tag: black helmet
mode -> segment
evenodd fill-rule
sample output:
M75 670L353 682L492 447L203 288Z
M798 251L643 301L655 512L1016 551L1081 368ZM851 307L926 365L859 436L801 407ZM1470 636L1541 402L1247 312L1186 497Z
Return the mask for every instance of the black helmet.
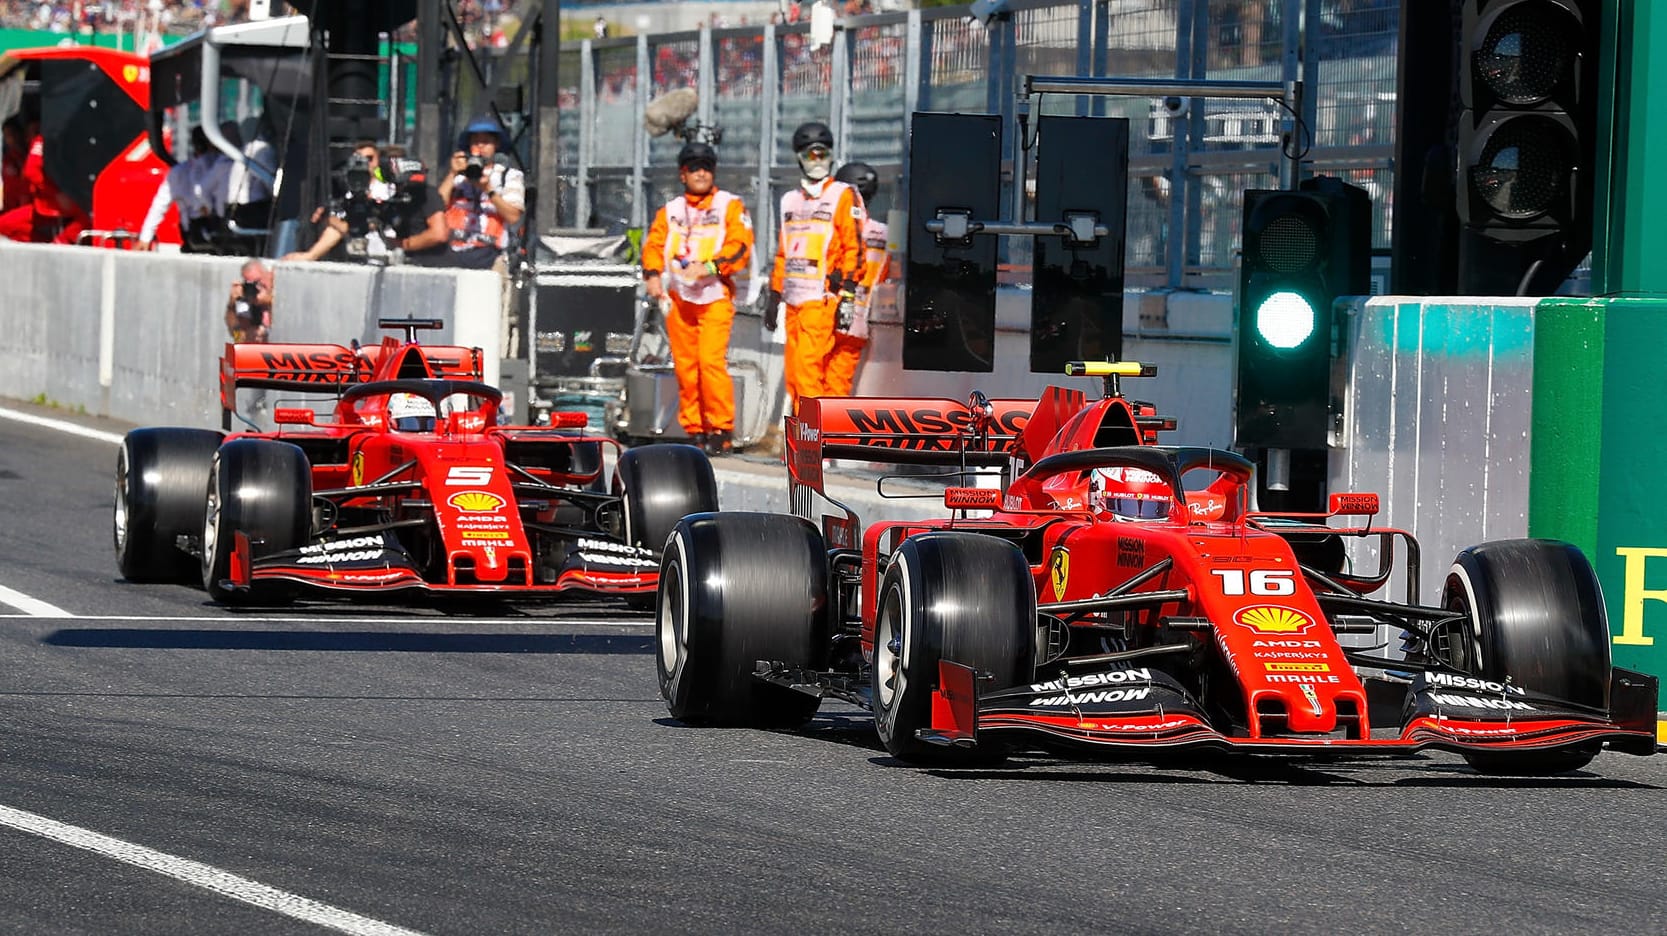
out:
M677 162L679 170L694 164L703 164L709 169L715 169L717 162L717 157L714 149L710 145L700 142L687 142L679 152Z
M878 182L877 171L869 164L862 162L849 162L842 166L835 175L836 181L848 184L857 189L865 202L871 201L877 192Z
M793 152L798 153L813 145L819 144L831 150L835 144L831 129L824 123L817 121L811 121L801 125L794 131L791 142Z

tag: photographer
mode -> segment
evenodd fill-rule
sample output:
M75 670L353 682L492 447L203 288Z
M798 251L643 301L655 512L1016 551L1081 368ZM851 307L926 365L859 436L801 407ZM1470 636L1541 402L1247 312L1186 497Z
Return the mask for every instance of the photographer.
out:
M233 283L225 314L225 323L232 340L236 342L268 342L270 333L273 295L273 272L258 259L251 258L244 263L239 280Z
M525 207L525 183L522 171L509 167L505 156L499 151L509 143L502 125L493 117L481 116L468 123L460 137L458 150L452 155L449 173L438 184L438 193L445 204L449 255L443 266L507 270L505 251L509 248L511 230L521 222Z
M388 263L395 251L403 251L408 262L421 263L443 254L448 238L444 206L432 187L426 184L426 174L421 163L406 156L403 147L387 146L380 151L367 140L357 145L341 175L341 196L333 201L318 239L308 250L285 255L284 260L318 261L343 243L350 261Z

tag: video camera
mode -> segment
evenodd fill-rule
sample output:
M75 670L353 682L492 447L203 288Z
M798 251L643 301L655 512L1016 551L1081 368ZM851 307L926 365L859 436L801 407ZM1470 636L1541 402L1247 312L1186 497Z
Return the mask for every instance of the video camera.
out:
M331 211L348 222L347 248L348 255L361 258L368 256L366 237L374 229L386 240L395 240L412 235L426 226L426 218L416 217L423 204L423 191L426 184L426 168L420 160L406 157L391 157L383 161L378 175L386 185L382 199L372 196L373 175L368 157L354 152L349 158L341 173L339 190L343 193Z

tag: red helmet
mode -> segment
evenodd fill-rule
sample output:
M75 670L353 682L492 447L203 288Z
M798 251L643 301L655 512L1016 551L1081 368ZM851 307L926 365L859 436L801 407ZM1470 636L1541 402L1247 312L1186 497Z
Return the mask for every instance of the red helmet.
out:
M1140 468L1119 466L1094 469L1092 495L1098 508L1124 519L1139 520L1163 519L1168 517L1174 496L1169 484L1158 475Z

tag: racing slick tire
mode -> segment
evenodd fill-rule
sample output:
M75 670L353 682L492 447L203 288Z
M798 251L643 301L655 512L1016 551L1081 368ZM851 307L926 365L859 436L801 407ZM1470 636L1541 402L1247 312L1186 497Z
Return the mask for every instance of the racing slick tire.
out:
M1608 711L1611 668L1609 630L1598 578L1584 554L1574 546L1559 541L1523 539L1486 543L1459 552L1443 588L1442 608L1465 612L1469 619L1468 639L1453 638L1447 650L1453 667L1493 682L1505 681L1582 706ZM1546 775L1576 771L1591 761L1601 749L1600 743L1555 750L1464 754L1471 767L1485 774Z
M921 740L916 733L931 726L932 695L938 683L940 659L967 665L979 674L979 693L1003 690L1031 681L1034 676L1036 597L1031 571L1019 547L990 535L936 531L906 539L892 557L880 586L875 637L872 696L877 731L888 752L904 761L940 765L996 764L1007 756L1005 746L983 742L975 749L935 745Z
M792 515L734 512L697 514L679 519L668 540L660 571L656 620L658 676L662 695L673 718L690 724L783 728L800 726L815 715L821 697L755 678L758 661L779 662L794 670L819 669L827 650L828 578L827 555L822 536L809 521Z
M263 439L237 439L222 446L214 458L207 485L207 503L203 519L202 581L212 600L225 603L247 603L255 598L254 592L225 587L222 583L228 580L236 532L249 537L251 560L300 547L308 541L312 522L312 480L310 466L303 451L293 444ZM275 599L281 596L267 593L260 598Z
M717 487L710 460L704 452L694 446L681 444L656 444L629 449L621 455L616 466L614 492L623 496L625 511L625 540L630 545L644 547L659 555L673 529L685 515L718 511Z
M199 574L194 558L176 546L179 535L197 535L203 522L203 491L215 453L224 438L218 431L181 428L144 428L127 433L118 452L115 481L113 536L119 571L130 582L194 582Z

